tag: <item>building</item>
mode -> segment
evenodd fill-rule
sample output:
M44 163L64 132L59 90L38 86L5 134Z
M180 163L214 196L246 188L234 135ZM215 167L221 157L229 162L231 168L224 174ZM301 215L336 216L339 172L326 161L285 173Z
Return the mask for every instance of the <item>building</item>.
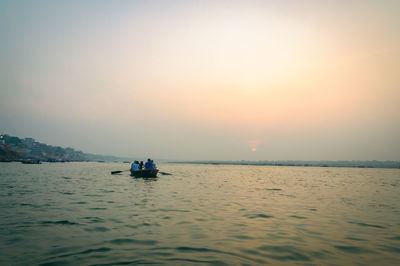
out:
M23 142L26 146L31 147L32 147L35 141L33 138L24 138Z

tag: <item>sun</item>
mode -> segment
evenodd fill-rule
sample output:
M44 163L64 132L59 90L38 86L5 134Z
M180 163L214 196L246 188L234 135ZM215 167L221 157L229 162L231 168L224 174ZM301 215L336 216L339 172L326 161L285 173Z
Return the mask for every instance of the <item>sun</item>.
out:
M251 149L252 152L255 152L256 150L255 146L254 148L253 146Z

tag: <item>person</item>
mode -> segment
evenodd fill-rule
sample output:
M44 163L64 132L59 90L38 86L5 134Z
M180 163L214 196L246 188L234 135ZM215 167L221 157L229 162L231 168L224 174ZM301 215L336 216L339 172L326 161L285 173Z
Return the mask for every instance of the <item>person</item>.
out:
M149 158L145 164L145 169L155 169L155 165L153 161Z
M139 168L141 171L143 169L144 165L143 161L140 161Z
M135 171L140 170L140 166L138 161L134 161L131 166L131 171Z

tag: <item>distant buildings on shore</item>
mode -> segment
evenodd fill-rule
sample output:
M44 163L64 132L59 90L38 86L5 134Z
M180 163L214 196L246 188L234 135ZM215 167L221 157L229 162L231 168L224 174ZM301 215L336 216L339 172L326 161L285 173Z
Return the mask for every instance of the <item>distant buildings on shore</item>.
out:
M57 146L53 146L42 143L36 141L32 138L20 138L12 136L6 134L2 134L0 137L0 160L23 160L30 159L34 160L51 161L79 161L86 160L85 154L81 151L77 151L71 148L64 148Z
M35 141L33 138L21 138L4 134L0 134L0 161L10 161L37 160L51 162L80 161L124 161L128 158L121 158L113 156L108 156L84 153L81 151L74 150L73 148L61 148L63 147L49 145Z

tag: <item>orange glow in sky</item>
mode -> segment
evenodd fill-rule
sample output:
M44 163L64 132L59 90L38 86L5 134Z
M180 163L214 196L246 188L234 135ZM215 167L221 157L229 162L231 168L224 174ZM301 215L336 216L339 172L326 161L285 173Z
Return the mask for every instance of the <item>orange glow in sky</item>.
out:
M67 1L55 4L6 1L0 10L0 35L4 36L1 47L0 78L3 88L0 92L0 115L0 125L11 134L51 141L55 144L75 147L88 152L131 156L132 152L165 158L190 159L245 159L246 155L258 159L398 159L400 155L400 124L396 122L400 116L400 19L400 1L295 1L212 1L128 1L117 5L112 2L72 4Z

